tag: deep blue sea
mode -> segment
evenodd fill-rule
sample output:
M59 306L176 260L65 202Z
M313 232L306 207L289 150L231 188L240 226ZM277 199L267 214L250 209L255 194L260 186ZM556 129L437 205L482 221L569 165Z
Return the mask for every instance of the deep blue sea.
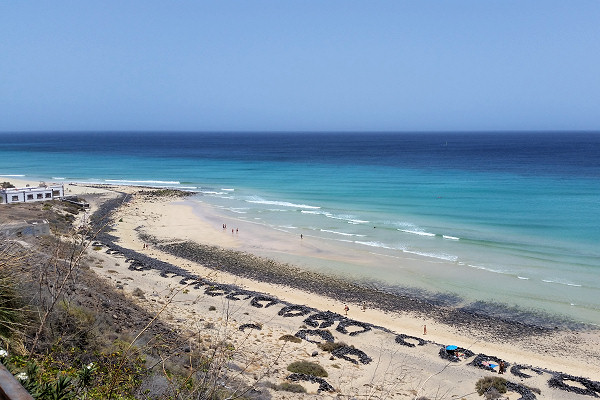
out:
M49 133L0 133L0 180L10 180L11 176L49 181L117 183L176 187L202 192L202 200L237 218L252 220L272 229L343 244L345 251L368 251L388 257L389 262L379 268L351 268L351 275L393 286L409 286L432 292L453 293L469 301L485 300L568 316L576 320L600 324L600 133L561 132L537 133L191 133ZM423 267L407 271L395 265L408 255L423 261Z

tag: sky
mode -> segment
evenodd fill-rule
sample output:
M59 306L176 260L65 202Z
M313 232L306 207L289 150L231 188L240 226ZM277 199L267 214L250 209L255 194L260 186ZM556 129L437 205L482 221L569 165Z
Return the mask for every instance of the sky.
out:
M600 130L600 0L470 0L364 0L243 0L169 1L137 0L69 1L0 1L0 131L75 131L108 130L145 131L413 131Z

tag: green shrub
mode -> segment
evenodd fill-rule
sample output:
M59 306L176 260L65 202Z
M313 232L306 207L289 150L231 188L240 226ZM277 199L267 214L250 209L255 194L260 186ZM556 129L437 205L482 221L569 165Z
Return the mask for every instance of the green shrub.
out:
M307 392L305 388L302 385L298 384L284 382L279 385L278 386L279 390L281 390L294 393L305 393Z
M19 294L12 270L5 262L0 262L0 343L5 342L10 343L10 339L16 330L22 330L23 312L21 305L22 301Z
M95 330L89 328L94 325L96 315L92 311L83 307L70 304L63 300L57 304L55 311L52 316L50 324L56 332L61 332L60 342L54 345L56 349L60 348L67 349L71 348L73 349L86 350L96 338Z
M307 391L302 385L298 384L291 383L285 382L278 385L271 382L266 382L265 386L271 389L278 391L284 391L296 393L306 393Z
M507 382L506 379L499 377L486 377L478 380L475 385L477 393L481 396L485 394L489 390L494 389L501 393L506 393L507 390L506 385Z
M318 343L317 346L322 350L327 352L331 352L336 349L342 347L346 347L347 345L343 342L324 342L322 343Z
M291 372L298 373L320 377L327 377L328 373L326 371L323 367L316 363L305 361L298 361L292 363L288 365L287 370Z
M301 339L293 335L287 334L282 336L278 339L280 340L289 341L287 342L301 343L302 341Z

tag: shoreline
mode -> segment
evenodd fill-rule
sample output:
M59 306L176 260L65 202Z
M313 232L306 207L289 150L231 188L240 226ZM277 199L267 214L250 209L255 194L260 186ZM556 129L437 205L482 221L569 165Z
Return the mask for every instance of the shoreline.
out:
M337 293L337 299L362 304L362 300L373 304L377 294L403 299L405 304L399 308L409 309L413 302L419 303L422 309L442 308L455 310L471 315L477 315L532 328L539 333L559 329L593 330L600 328L591 324L568 319L562 315L536 310L530 310L500 303L480 301L466 302L455 294L442 292L434 292L409 286L389 285L380 281L360 279L350 273L342 277L336 271L318 270L312 265L283 261L277 255L305 258L319 258L321 264L350 261L369 267L365 258L374 258L373 253L356 257L340 256L337 248L332 249L329 243L317 243L306 240L293 243L288 235L277 236L278 232L251 221L220 215L212 206L197 199L188 200L188 195L198 193L172 188L159 188L151 186L54 182L65 185L65 194L77 195L104 194L117 191L128 194L166 189L187 194L164 204L164 199L159 199L160 205L156 207L145 204L147 215L143 216L143 222L149 222L148 228L143 224L135 227L138 235L146 235L146 241L153 241L166 252L186 258L185 253L195 252L182 247L197 245L206 250L214 246L243 254L255 255L289 268L288 274L314 275L308 282L319 281L326 277L331 280L339 280L338 286L350 284L355 292ZM255 270L253 275L246 269L229 266L229 270L232 274L278 283L276 276L270 277L268 271ZM242 226L241 234L229 234L229 228L221 230L214 227L223 221L232 226ZM398 261L402 263L426 263L432 260L408 256ZM164 239L169 236L179 242L188 242L185 246L180 243L178 248L168 244L169 240ZM37 185L36 182L10 178L19 185ZM153 237L147 230L161 228L162 238ZM388 302L386 309L398 309ZM195 262L206 263L206 259L196 259ZM324 290L313 289L313 294ZM305 288L310 289L310 285L305 283ZM189 254L187 258L198 256ZM412 311L420 311L418 306ZM398 274L403 272L402 266Z
M172 264L171 260L187 266L183 271L206 276L214 272L227 284L239 285L243 288L257 287L256 291L271 294L275 292L289 297L293 291L307 294L297 294L291 298L307 301L316 297L321 297L317 307L341 312L344 303L352 304L354 310L359 310L364 297L368 299L367 313L357 312L359 317L370 319L370 323L387 328L390 318L396 318L404 328L408 325L411 335L422 336L422 325L427 324L430 337L440 328L440 337L444 339L461 337L463 341L493 341L500 347L507 341L513 341L536 348L535 337L555 336L563 334L572 335L573 331L538 327L529 324L492 318L484 314L480 314L467 310L454 310L413 298L409 296L401 297L395 294L383 293L375 289L361 287L340 279L300 269L296 267L266 259L245 252L194 243L191 248L189 242L182 246L185 241L166 238L160 240L146 236L142 232L144 225L134 224L133 229L138 237L129 236L130 249L137 239L140 247L144 240L151 244L152 250L140 253L152 259L157 259ZM124 249L123 240L126 235L118 223L116 238ZM170 200L156 207L180 206L180 200ZM598 330L591 328L585 331L594 337L598 336ZM233 263L223 263L223 258L229 258ZM259 267L252 270L248 267L252 264ZM183 214L184 218L190 218L189 212ZM150 215L155 210L151 206ZM373 318L369 318L372 314L378 314ZM306 283L303 288L299 282ZM214 265L218 265L219 269L214 269ZM197 251L202 248L205 253ZM215 263L211 269L210 262ZM177 273L174 269L168 272ZM283 272L277 270L287 269Z
M560 314L481 300L466 300L453 293L432 291L398 284L392 285L376 280L368 280L352 273L353 264L359 268L368 268L379 260L375 254L371 252L341 254L338 244L324 243L306 237L301 239L251 221L224 217L213 206L193 198L169 203L163 211L169 215L151 224L152 229L169 225L177 229L177 239L186 242L191 246L198 244L206 248L213 246L223 247L241 254L250 254L270 260L276 260L279 265L291 267L288 273L314 274L310 282L320 282L322 277L340 279L339 286L351 284L353 289L335 294L339 301L349 301L359 305L364 301L375 304L378 296L383 295L398 300L387 302L386 310L409 309L413 302L422 304L417 308L453 310L454 315L442 315L437 318L443 320L461 319L460 314L477 316L506 322L508 327L512 324L528 327L538 332L559 329L597 329L595 325L574 320ZM409 270L415 270L421 265L445 265L426 258L409 255L398 259L398 270L394 272L401 276ZM172 245L161 244L162 239L154 239L162 246L164 251L184 258L195 257L195 261L202 263L207 261L190 254L186 257L184 253L194 253L191 249L184 249L181 243L177 249ZM279 283L268 271L251 273L248 269L231 267L230 271L236 275L244 275L260 280L266 280ZM339 270L328 269L327 264L338 263L350 269L345 275L340 275ZM230 226L235 226L236 232L230 234L229 228L222 230L215 228L224 221ZM139 232L146 232L148 241L154 240L146 227L141 227ZM308 290L315 293L326 293L327 289ZM168 232L162 232L163 239L168 236ZM315 285L305 284L306 290ZM170 212L171 207L179 210ZM241 229L238 235L237 226Z
M462 308L467 311L489 315L502 319L511 319L525 324L551 328L585 329L589 325L600 328L598 322L599 310L586 301L589 290L551 283L540 282L512 274L490 272L484 268L458 262L446 261L411 252L399 252L356 244L352 241L320 237L304 232L304 240L300 240L298 228L261 220L260 215L251 218L233 211L229 213L227 207L201 194L184 200L176 206L190 206L193 213L186 212L186 218L178 218L179 211L169 213L169 218L162 218L163 225L175 226L169 219L175 216L178 220L176 225L178 237L200 243L214 245L247 252L328 275L339 276L365 286L392 294L405 295L438 305ZM158 187L139 185L83 182L78 185L97 188L126 187L132 190L153 189ZM221 223L227 223L228 227L240 227L239 233L229 235L229 230L220 230ZM210 233L199 238L194 229L200 223L200 231ZM65 181L58 181L63 184L70 185Z
M361 288L345 281L301 270L296 267L271 261L245 252L215 248L213 242L223 239L214 225L195 216L192 209L182 205L181 199L147 197L139 194L144 188L112 186L100 189L100 193L87 186L75 186L81 191L98 197L92 204L100 215L116 210L111 223L113 229L98 238L116 251L115 255L126 260L126 265L119 267L120 273L149 277L154 270L158 279L175 286L182 285L183 278L203 279L206 283L194 288L195 293L204 292L203 297L219 299L240 289L246 295L271 297L283 305L305 305L311 309L326 312L331 311L335 321L344 321L343 307L346 302L351 306L348 317L394 336L399 335L426 340L428 344L419 351L428 353L419 355L432 365L428 371L433 372L440 361L435 351L440 345L455 344L481 354L494 354L517 365L532 365L545 371L544 378L564 370L573 375L600 381L600 374L594 373L590 366L599 365L599 336L597 330L578 332L548 329L536 330L525 324L517 324L468 313L453 313L440 306L406 296L402 298L367 288ZM170 217L174 213L182 220L193 218L195 230L210 239L208 244L181 244L192 241L186 235L194 234L177 227L177 220L171 221L174 225L163 225L162 217L168 208ZM358 348L369 349L362 334L351 339L358 342ZM363 298L371 299L366 312L359 311ZM146 230L156 233L155 242L149 242ZM477 373L476 369L464 366L460 373ZM413 357L401 345L400 356L407 358ZM559 398L569 398L567 392L553 392ZM124 204L119 197L132 195L132 199ZM235 244L235 238L226 234L229 245ZM474 381L466 385L457 385L472 390ZM206 293L207 287L216 287L211 294ZM427 335L423 335L422 325L427 325ZM143 243L150 243L150 249L143 249ZM210 268L211 259L218 268ZM421 371L420 376L425 377L430 373ZM375 308L379 302L383 307Z

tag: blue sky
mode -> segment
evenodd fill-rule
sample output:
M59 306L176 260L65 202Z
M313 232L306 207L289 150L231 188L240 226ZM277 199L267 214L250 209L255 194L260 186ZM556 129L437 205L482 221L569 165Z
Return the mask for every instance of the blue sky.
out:
M541 130L600 130L600 0L551 1L495 0L383 1L242 0L238 1L55 1L5 1L0 3L0 131L79 130L179 130L224 131L232 130L317 131Z

